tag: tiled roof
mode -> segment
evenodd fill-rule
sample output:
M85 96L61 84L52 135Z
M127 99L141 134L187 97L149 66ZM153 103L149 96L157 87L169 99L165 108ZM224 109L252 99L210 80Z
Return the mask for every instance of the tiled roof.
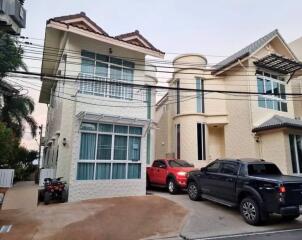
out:
M87 16L86 15L84 12L79 12L81 13L69 15L57 17L53 18L48 20L47 23L52 20L53 21L60 22L64 21L78 18L83 17L85 19L103 34L103 35L108 36L110 35L107 33L93 21Z
M93 21L88 17L86 15L84 12L80 12L82 13L76 14L63 16L52 18L47 21L48 24L52 21L58 22L67 25L71 25L78 28L91 32L98 34L101 34L107 37L121 41L134 45L149 49L161 53L165 53L158 49L153 46L149 41L140 34L138 30L134 31L134 32L122 34L117 36L111 36L107 33ZM64 21L75 19L81 17L85 18L90 24L91 24L96 28L97 28L99 32L96 32L90 29L85 29L82 27L72 23L69 24ZM149 45L147 46L143 45L136 41L124 40L125 38L132 37L132 36L136 36L141 39L146 43Z
M138 30L136 30L133 32L127 33L116 36L114 37L121 40L123 40L127 38L135 36L141 39L149 45L150 49L157 51L160 51L154 47L146 38L142 36Z
M289 128L302 129L302 121L300 120L290 118L278 115L274 115L273 117L253 129L252 132L257 132L274 129L283 128Z
M251 44L232 55L215 65L212 67L214 68L213 72L214 74L233 64L234 63L239 60L247 57L262 47L265 43L271 39L276 36L279 36L282 40L282 38L277 29L276 29L263 37L252 43Z

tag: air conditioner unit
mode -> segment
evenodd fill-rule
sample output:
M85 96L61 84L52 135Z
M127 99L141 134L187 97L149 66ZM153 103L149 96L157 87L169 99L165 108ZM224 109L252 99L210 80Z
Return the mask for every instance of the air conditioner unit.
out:
M26 11L23 7L19 0L0 0L0 20L1 24L0 29L3 29L13 33L18 34L19 33L21 28L25 28L26 24Z

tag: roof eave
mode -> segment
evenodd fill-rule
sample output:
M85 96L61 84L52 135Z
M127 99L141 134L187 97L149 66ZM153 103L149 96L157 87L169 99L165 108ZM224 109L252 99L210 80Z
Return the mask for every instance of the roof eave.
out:
M87 31L70 25L53 21L49 21L47 25L47 27L55 29L62 31L73 33L81 36L86 37L97 40L97 41L106 42L106 43L115 45L121 47L138 52L151 56L163 59L165 55L165 53L160 51L155 51L151 49L146 48L134 45L121 40L119 40L113 37L107 36L92 32Z
M278 125L265 127L257 128L252 129L252 132L255 133L266 131L273 130L281 129L285 128L298 129L302 129L302 126L299 126L291 124L282 124Z

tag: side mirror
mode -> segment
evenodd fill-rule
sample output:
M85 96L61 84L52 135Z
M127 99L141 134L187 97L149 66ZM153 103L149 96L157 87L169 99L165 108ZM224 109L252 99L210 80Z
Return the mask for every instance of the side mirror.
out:
M166 169L166 165L159 165L159 168Z
M202 172L206 172L206 168L204 167L203 167L199 170Z

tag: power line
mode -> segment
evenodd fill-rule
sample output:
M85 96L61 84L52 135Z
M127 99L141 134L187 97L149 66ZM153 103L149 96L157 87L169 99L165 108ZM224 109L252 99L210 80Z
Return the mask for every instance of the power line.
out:
M53 94L51 95L54 97L74 102L86 104L91 105L101 106L116 107L125 107L125 105L114 105L110 104L110 105L99 104L88 102L81 101L60 96ZM257 102L266 101L264 100L256 100L245 98L240 98L242 99L236 98L231 99L229 98L223 98L213 97L209 98L207 97L206 99L216 100L220 100L239 101L246 101ZM169 101L171 100L166 101L165 105L170 105L174 104L178 102L184 102L192 100L197 98L197 96L193 96L195 97L188 97L188 98L177 101L173 100ZM148 106L137 106L129 105L131 106L126 106L129 107L141 108L145 108ZM40 91L39 89L35 89L31 87L27 87L36 91ZM155 107L158 106L157 103L153 105L151 105L151 107ZM272 99L270 99L270 101L275 101ZM295 101L297 100L293 100L291 101Z
M45 74L30 72L17 71L13 71L9 73L15 73L19 74L24 75L36 76L44 78L52 78L52 80L57 81L65 81L70 80L81 81L102 82L100 83L111 84L121 86L137 87L149 89L163 89L167 90L184 91L202 92L215 93L227 93L236 94L257 95L278 95L280 94L272 93L261 93L257 92L239 91L230 91L220 90L206 89L184 88L178 88L167 86L159 86L143 84L130 83L128 82L112 81L98 80L90 78L78 78L67 76L62 77L57 75ZM289 96L302 96L302 94L300 93L283 93L280 95Z
M201 54L204 56L214 57L221 58L228 57L231 55L224 55L208 54ZM30 39L34 40L43 41L44 43L45 39L44 39L29 37L21 36L17 36L17 38L26 39ZM187 53L173 52L166 52L165 50L165 54L172 55L178 55L185 54Z
M193 69L192 67L190 70L196 70L196 72L189 72L187 71L188 69L183 68L179 70L186 70L185 72L181 72L181 74L189 75L204 76L214 76L213 74L209 73L204 73L198 71L203 71L203 69L197 68ZM154 70L150 69L132 68L134 70L142 72L146 72L163 73L174 74L177 72L171 71ZM25 59L41 61L44 59L45 60L48 62L52 62L56 63L58 62L57 59L51 59L43 58L28 56L23 56ZM255 76L255 71L244 71L246 72L250 72L254 74L240 74L228 75L230 76L234 76L238 77L243 76ZM77 66L82 66L82 63L80 62L76 62L66 61L66 64ZM281 76L283 77L287 75L282 74L273 74L277 76ZM230 72L234 71L236 70L233 70Z
M37 49L42 51L43 52L48 53L54 52L57 56L59 56L63 53L68 53L72 54L76 56L81 56L82 51L67 49L62 49L54 47L47 47L42 45L34 44L27 42L19 42L25 46L26 47L33 49ZM148 61L153 62L172 65L173 61L162 60L152 59L147 60L140 58L134 58L117 55L110 54L111 57L118 57L123 59L136 60L139 62L144 62ZM202 64L199 62L190 62L182 61L181 64L177 64L179 67L179 65L188 66L199 66ZM218 67L221 66L225 66L218 63L221 63L219 62L210 64L208 63L203 66L214 66ZM254 65L250 66L246 66L249 67L254 67ZM160 67L162 66L157 66Z

